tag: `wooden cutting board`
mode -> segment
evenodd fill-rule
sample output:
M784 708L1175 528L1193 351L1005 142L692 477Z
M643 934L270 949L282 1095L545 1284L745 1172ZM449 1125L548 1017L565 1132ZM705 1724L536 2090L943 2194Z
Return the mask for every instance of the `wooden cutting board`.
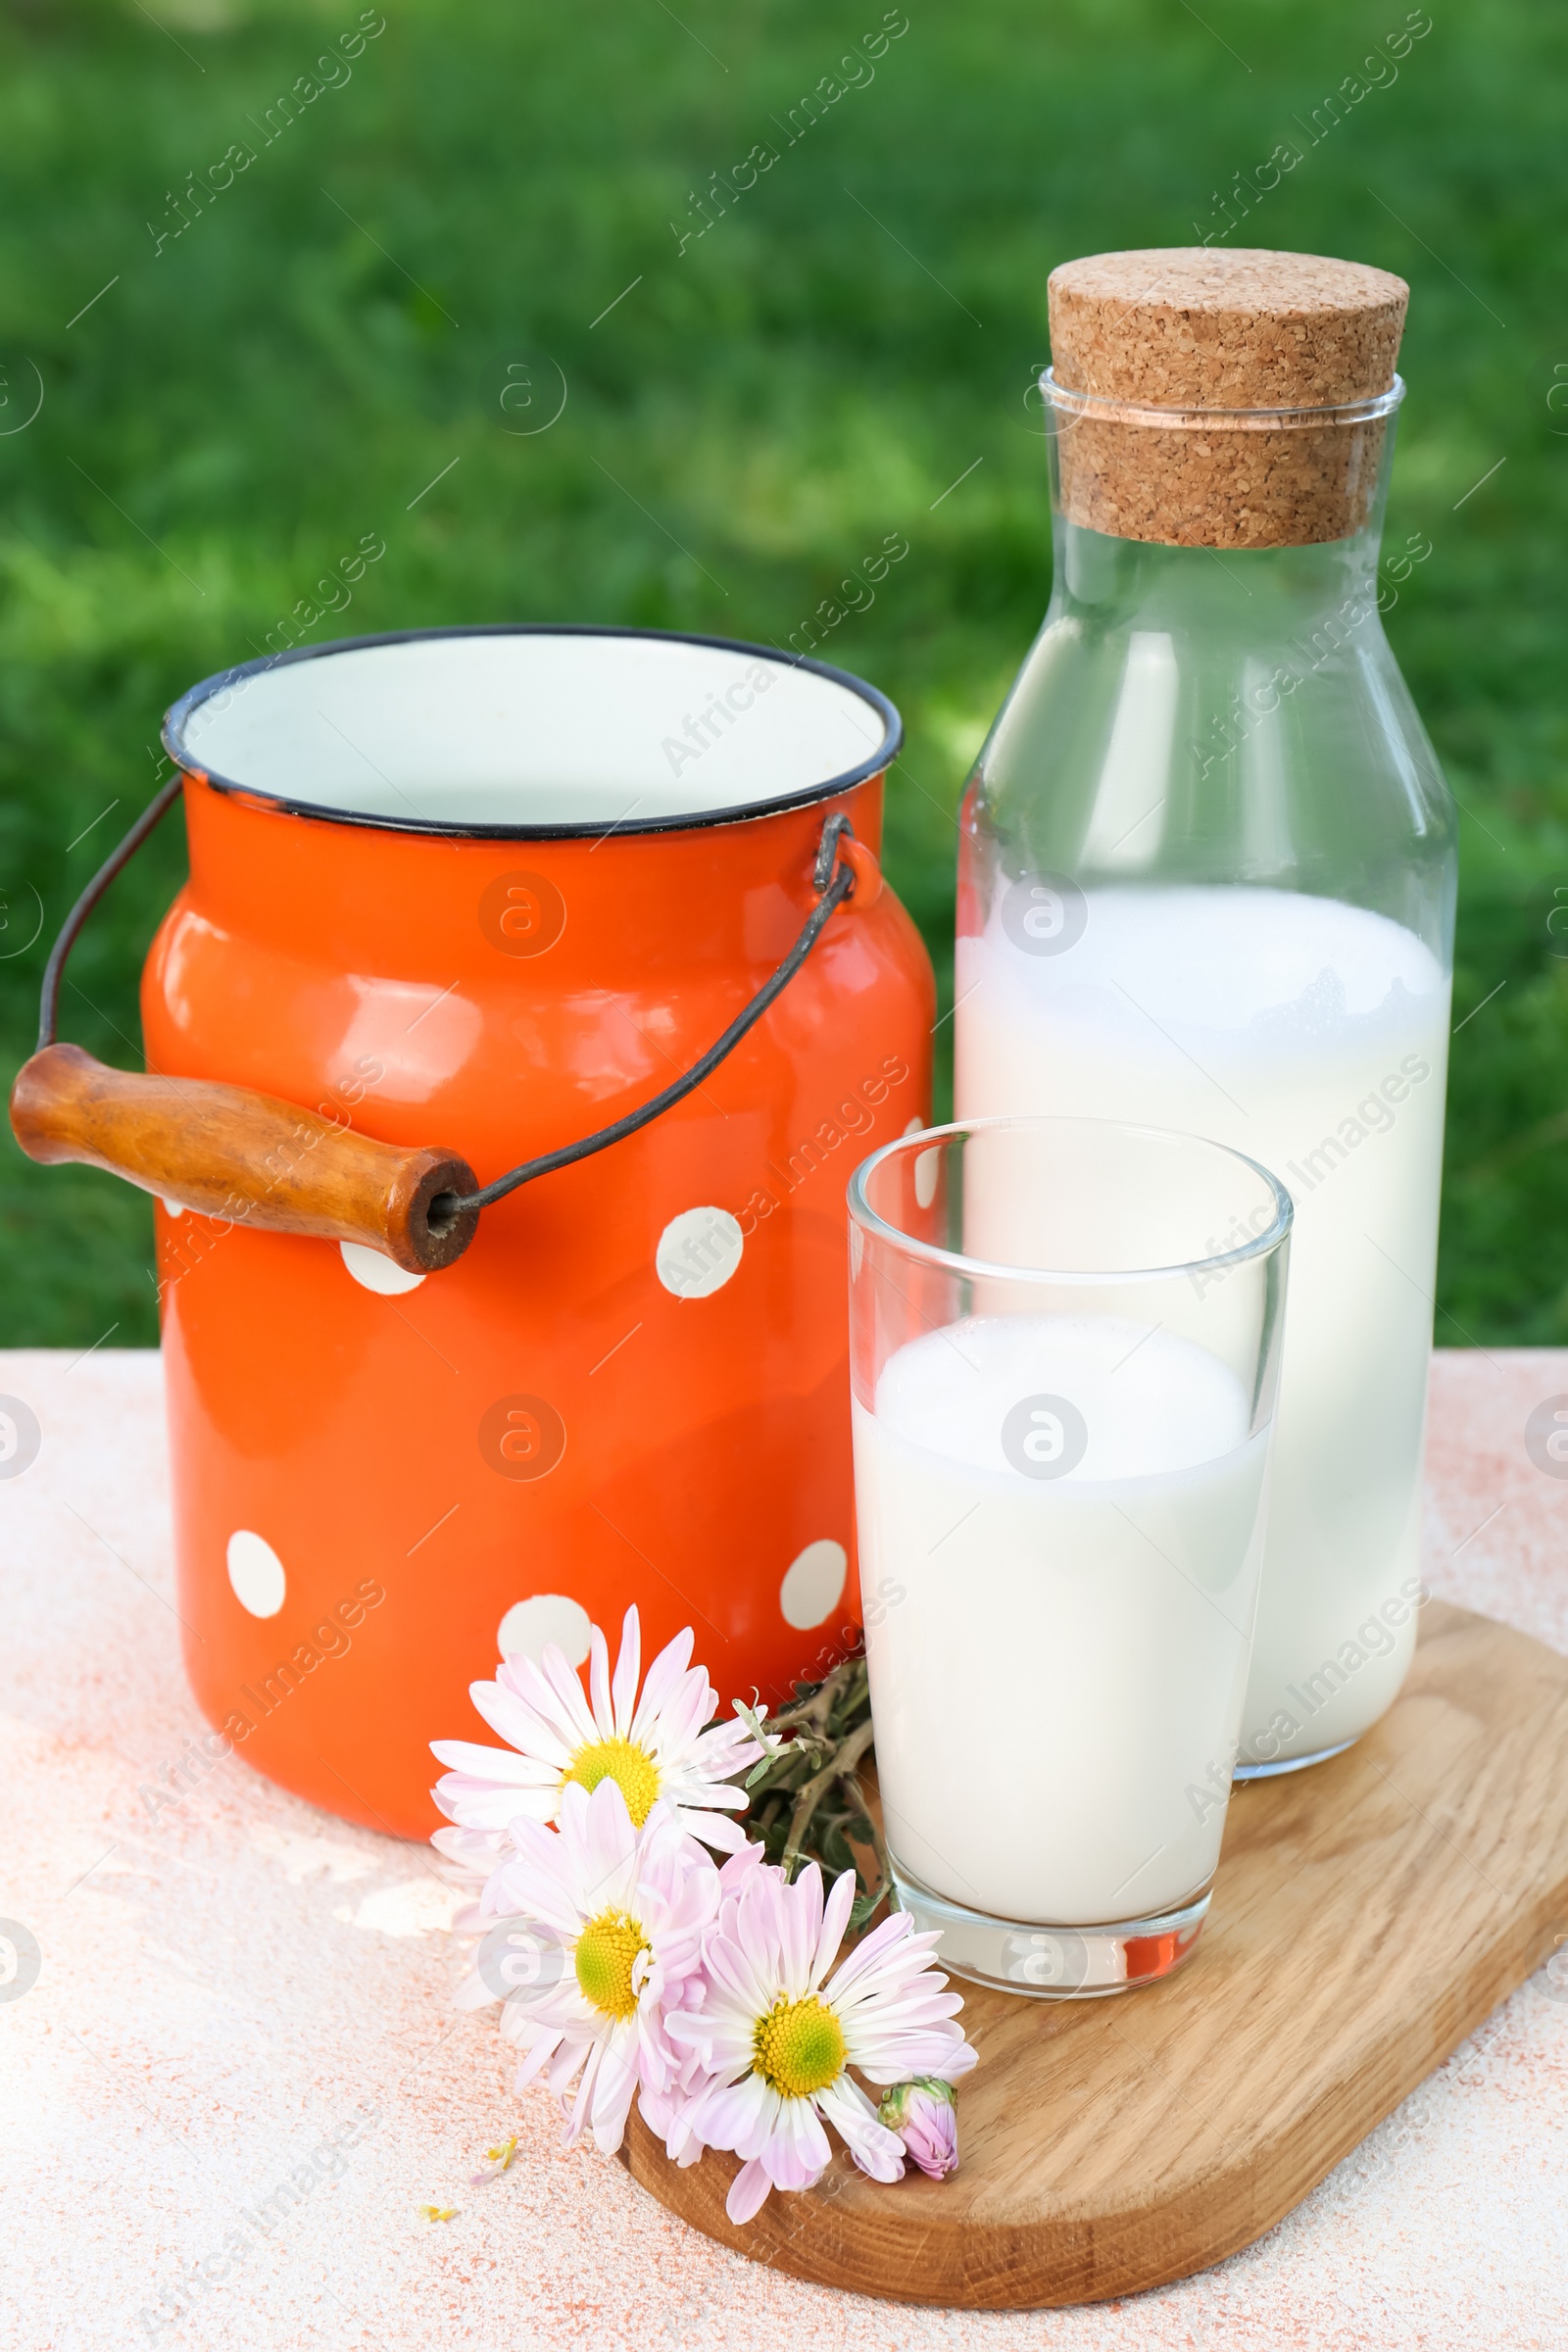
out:
M841 2149L813 2191L770 2197L756 2221L737 2230L723 2212L736 2159L712 2151L681 2171L634 2115L623 2156L637 2181L699 2230L754 2259L813 2281L917 2303L989 2308L1043 2307L1126 2295L1190 2275L1253 2241L1288 2212L1568 1935L1568 1660L1495 1622L1436 1601L1426 1606L1414 1668L1395 1708L1355 1746L1323 1767L1240 1788L1233 1798L1211 1910L1195 1957L1169 1982L1123 1995L1070 2003L1030 2000L959 1984L979 2065L960 2091L961 2169L943 2184L914 2174L893 2187L868 2181Z

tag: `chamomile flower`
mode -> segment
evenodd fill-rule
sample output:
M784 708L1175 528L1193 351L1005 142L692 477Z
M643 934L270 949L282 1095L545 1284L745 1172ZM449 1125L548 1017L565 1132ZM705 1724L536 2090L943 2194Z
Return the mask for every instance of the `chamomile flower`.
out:
M703 2074L686 2097L662 2102L667 2153L685 2163L705 2145L732 2150L743 2158L725 2206L737 2226L753 2218L773 2186L792 2191L812 2185L831 2160L825 2123L832 2123L861 2169L883 2182L903 2177L906 2143L878 2120L876 2109L848 2070L856 2067L880 2085L920 2075L954 2081L971 2069L976 2057L954 2019L963 2003L929 1963L937 1935L913 1933L908 1916L896 1913L862 1940L830 1976L857 1890L853 1871L838 1878L824 1903L821 1873L813 1862L793 1885L767 1865L738 1874L704 1943L701 2003L668 2003L662 2029L670 2044L694 2052Z
M656 2100L682 2086L692 2074L690 2052L670 2045L663 2028L667 2007L701 1999L701 1946L719 1900L719 1873L663 1803L656 1801L640 1828L633 1825L618 1781L606 1776L590 1793L579 1782L564 1785L556 1829L519 1817L510 1831L514 1851L496 1870L485 1892L485 1910L499 1916L498 1936L527 1948L528 1966L506 1973L502 2032L521 2048L518 2088L542 2075L562 2102L567 2145L589 2130L602 2152L619 2148L631 2100L640 2085ZM482 1956L476 1973L459 1992L460 2004L473 2007L498 1995Z
M519 1816L548 1825L560 1820L564 1791L574 1785L592 1792L608 1780L618 1788L634 1830L662 1802L683 1830L721 1851L734 1852L746 1841L731 1814L747 1808L745 1790L728 1784L734 1774L759 1761L763 1751L741 1722L711 1725L718 1699L704 1668L690 1666L694 1636L688 1627L654 1659L639 1696L640 1628L636 1606L628 1608L612 1682L603 1632L591 1628L588 1693L559 1646L546 1643L539 1663L518 1654L503 1661L494 1682L471 1685L474 1707L510 1745L500 1749L463 1740L433 1741L432 1753L450 1769L432 1793L461 1836L438 1831L435 1841L450 1859L470 1870L501 1859L509 1826Z

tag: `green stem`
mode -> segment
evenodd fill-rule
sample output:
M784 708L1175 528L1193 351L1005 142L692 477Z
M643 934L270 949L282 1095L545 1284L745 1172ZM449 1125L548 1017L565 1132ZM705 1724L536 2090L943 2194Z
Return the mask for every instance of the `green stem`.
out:
M795 1864L799 1861L806 1831L823 1792L837 1779L855 1780L856 1767L871 1742L873 1726L867 1717L802 1790L797 1800L783 1858L783 1867L788 1880L793 1878Z

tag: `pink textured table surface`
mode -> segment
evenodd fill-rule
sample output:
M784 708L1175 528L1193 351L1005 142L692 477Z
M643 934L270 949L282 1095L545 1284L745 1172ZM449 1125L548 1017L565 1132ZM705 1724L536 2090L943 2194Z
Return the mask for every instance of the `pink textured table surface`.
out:
M1291 2217L1251 2249L1191 2281L1120 2304L1011 2316L910 2310L811 2288L753 2266L690 2232L592 2150L564 2153L545 2094L515 2095L492 2015L456 2016L449 1896L418 1849L352 1828L277 1791L231 1756L155 1819L139 1794L203 1728L184 1682L175 1635L158 1357L102 1352L0 1354L0 1391L27 1401L44 1433L36 1461L1 1483L5 1817L0 1915L29 1930L42 1958L34 1983L0 1984L1 2341L35 2351L126 2343L308 2352L315 2347L752 2346L1135 2347L1568 2347L1568 2003L1543 1973L1529 1983ZM1536 1468L1523 1442L1531 1408L1568 1387L1568 1351L1440 1354L1434 1374L1425 1573L1435 1591L1568 1649L1568 1485ZM466 2186L485 2148L516 2132L519 2159L495 2185ZM420 2220L425 2202L458 2208L449 2224Z

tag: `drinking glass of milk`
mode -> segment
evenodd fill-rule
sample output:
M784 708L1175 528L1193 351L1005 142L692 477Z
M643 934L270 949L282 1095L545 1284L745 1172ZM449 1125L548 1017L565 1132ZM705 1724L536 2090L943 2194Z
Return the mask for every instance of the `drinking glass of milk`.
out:
M1263 1548L1269 1444L1281 1349L1292 1200L1273 1175L1238 1151L1178 1133L1082 1118L1025 1117L968 1121L903 1139L867 1158L850 1183L854 1452L861 1581L877 1762L897 1901L921 1927L941 1930L943 1963L965 1976L1032 1995L1103 1994L1165 1977L1190 1953L1207 1909L1237 1750Z

